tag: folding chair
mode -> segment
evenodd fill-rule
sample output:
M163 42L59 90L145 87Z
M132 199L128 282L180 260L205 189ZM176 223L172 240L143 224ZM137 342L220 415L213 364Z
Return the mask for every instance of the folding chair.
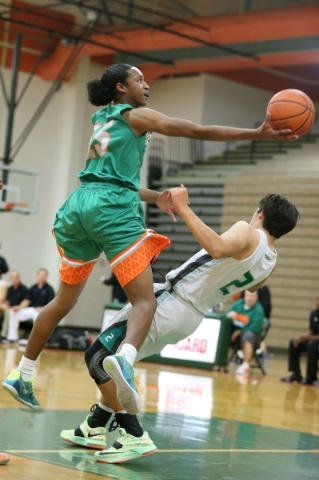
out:
M263 327L262 331L261 338L259 345L255 348L250 366L252 368L259 368L264 376L266 372L263 364L264 358L264 351L260 346L267 334L271 326L270 321L266 318L264 318L263 323ZM238 345L229 345L232 349L231 353L227 360L227 366L232 362L233 362L239 365L243 362L243 355L242 351Z
M265 339L267 335L271 325L271 324L269 320L270 319L264 318L263 323L263 328L262 332L261 339L259 346L256 348L254 350L252 361L250 365L251 368L259 368L261 371L263 375L267 375L263 365L265 352L261 346L260 346ZM255 361L255 364L252 362Z

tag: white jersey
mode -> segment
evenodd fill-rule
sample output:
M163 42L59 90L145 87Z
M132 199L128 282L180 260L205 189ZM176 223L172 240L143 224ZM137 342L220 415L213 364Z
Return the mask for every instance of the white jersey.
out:
M198 311L204 314L215 305L225 300L225 297L231 294L242 291L261 282L267 278L275 266L277 258L277 253L272 251L269 247L267 237L263 230L258 229L260 237L260 242L253 254L248 258L244 260L237 260L232 257L226 257L219 259L214 259L209 255L205 249L201 250L180 267L169 272L166 277L167 285L164 287L170 286L179 297L192 305Z
M191 335L198 327L202 321L208 309L225 299L227 295L244 290L262 281L268 277L276 264L277 254L269 248L266 234L262 230L258 230L260 237L260 242L253 254L247 259L239 261L231 257L215 260L203 249L178 268L167 273L165 284L154 284L154 292L157 299L157 308L148 334L137 354L136 361L159 352L168 344L175 344ZM116 316L111 319L106 329L98 337L101 343L113 354L119 350L125 337L126 325L132 308L131 304L127 304Z

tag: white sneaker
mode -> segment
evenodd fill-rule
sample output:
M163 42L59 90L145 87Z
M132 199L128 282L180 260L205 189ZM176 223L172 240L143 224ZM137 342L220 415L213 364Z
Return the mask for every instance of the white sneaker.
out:
M248 375L250 370L249 367L249 365L245 363L244 363L238 368L237 368L235 373L238 375Z
M61 438L66 441L78 445L94 449L99 449L103 450L106 446L106 428L103 427L91 428L88 423L88 419L91 417L88 415L85 421L81 423L81 425L75 429L69 430L63 430L60 435Z
M150 455L157 452L157 447L150 438L147 432L143 433L142 437L135 437L127 433L124 428L119 428L119 435L117 439L110 448L94 454L94 458L99 462L108 463L120 463Z

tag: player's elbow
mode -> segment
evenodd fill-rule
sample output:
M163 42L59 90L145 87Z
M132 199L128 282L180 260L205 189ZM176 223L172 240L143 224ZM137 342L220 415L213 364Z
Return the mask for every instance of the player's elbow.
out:
M212 256L212 258L216 259L220 259L225 257L226 256L224 250L220 248L211 248L208 253Z

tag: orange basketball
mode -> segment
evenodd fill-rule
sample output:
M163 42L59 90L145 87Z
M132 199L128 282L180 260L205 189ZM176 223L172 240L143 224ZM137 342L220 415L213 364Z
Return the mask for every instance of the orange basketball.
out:
M302 91L295 89L287 89L277 93L277 94L272 97L267 106L267 113L270 113L271 117L271 124L274 129L277 130L291 129L291 133L301 136L310 130L314 122L315 116L315 109L312 100Z

